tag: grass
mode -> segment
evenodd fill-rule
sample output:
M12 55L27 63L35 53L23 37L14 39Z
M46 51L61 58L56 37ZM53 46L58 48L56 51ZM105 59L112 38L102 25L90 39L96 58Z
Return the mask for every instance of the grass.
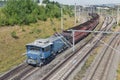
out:
M117 71L117 80L120 80L120 63Z
M117 70L117 79L116 80L120 80L120 64L119 63L118 70ZM114 28L114 30L115 30L117 31L120 30L120 26L117 26L117 28ZM119 28L118 27L119 27Z
M120 64L119 64L117 72L117 76L116 77L117 79L115 80L120 80ZM116 32L120 30L120 26L115 26L111 29L115 31L116 31Z
M60 31L60 20L56 19L53 19L54 25L53 22L52 24L50 19L49 18L46 22L42 21L38 21L37 23L28 25L29 26L24 25L20 26L16 26L12 27L13 26L0 27L0 74L1 74L7 71L15 66L19 65L21 63L26 59L24 55L23 57L22 54L26 52L25 46L26 44L31 42L35 40L36 39L41 38L45 38L50 36L54 34L56 30L57 31ZM66 16L65 15L66 19L64 22L64 29L66 29L73 26L74 24L74 18L72 17L73 18ZM15 36L19 37L17 39L12 36L11 33L14 32L15 32Z

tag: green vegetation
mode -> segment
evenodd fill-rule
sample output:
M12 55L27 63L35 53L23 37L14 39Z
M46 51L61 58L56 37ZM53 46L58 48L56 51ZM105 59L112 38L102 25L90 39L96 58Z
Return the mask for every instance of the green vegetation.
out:
M28 24L32 22L33 22L33 23L37 21L37 17L39 13L39 8L37 4L38 3L36 3L31 0L8 0L5 6L2 10L2 12L4 15L3 16L5 17L0 16L2 17L0 20L1 23L2 23L3 20L4 22L4 24L1 24L0 24L1 25L13 25L20 24L18 25L24 24Z
M71 11L74 10L74 6L70 6L66 5L64 7L64 14L67 14L71 17L75 16L73 15L75 14Z
M43 3L47 4L51 2L48 0L43 0Z
M120 27L120 22L119 25Z
M45 21L49 18L53 19L54 18L58 18L58 20L61 16L60 11L60 4L57 2L51 2L48 0L43 0L43 2L47 5L45 6L38 6L36 2L33 2L33 0L8 0L6 4L2 9L1 11L0 9L0 25L2 26L9 25L13 26L14 25L29 25L30 23L34 23L38 21L39 20ZM69 14L71 17L72 13L72 7L69 8L69 6L65 6L64 11L65 14Z
M11 36L16 39L18 39L18 37L15 31L13 31L12 33L11 31Z
M117 80L120 80L120 64L119 64L117 72Z

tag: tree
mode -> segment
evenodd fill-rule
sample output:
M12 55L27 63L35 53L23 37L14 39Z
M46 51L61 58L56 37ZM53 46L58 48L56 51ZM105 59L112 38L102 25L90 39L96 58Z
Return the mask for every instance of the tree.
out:
M28 25L28 24L37 22L39 20L46 21L49 17L50 19L55 18L60 18L61 16L60 8L60 4L57 2L47 0L43 0L43 2L47 5L45 6L38 6L36 1L38 0L8 0L6 4L0 13L0 25L4 26L7 25L21 25L23 24ZM66 16L67 14L72 15L71 12L72 14L72 8L69 8L69 6L64 7L63 5L63 11Z
M24 24L28 24L32 22L36 22L38 18L37 19L39 12L39 6L36 4L38 3L36 3L31 0L8 0L6 5L3 10L3 12L7 18L8 20L7 19L7 24L10 25L21 24L19 25Z
M48 0L43 0L43 3L47 4L51 2Z

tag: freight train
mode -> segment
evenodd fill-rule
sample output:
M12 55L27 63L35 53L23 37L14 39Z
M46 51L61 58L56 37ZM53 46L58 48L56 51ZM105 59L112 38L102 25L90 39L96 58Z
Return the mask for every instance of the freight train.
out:
M39 39L34 41L34 42L27 44L26 45L27 52L26 53L27 58L26 60L27 64L36 65L36 66L40 66L46 63L46 61L47 61L51 58L53 57L51 56L56 56L57 54L58 53L66 49L67 45L66 47L66 43L65 39L66 40L71 43L72 43L72 32L67 30L70 30L68 29L64 31L57 36L57 33L56 33L50 37L45 39ZM93 13L88 15L92 16L92 18L86 22L82 24L75 26L69 29L72 30L92 30L98 25L99 21L99 15L95 13ZM82 39L88 35L90 33L82 32L75 32L74 36L75 38L75 43L79 42Z

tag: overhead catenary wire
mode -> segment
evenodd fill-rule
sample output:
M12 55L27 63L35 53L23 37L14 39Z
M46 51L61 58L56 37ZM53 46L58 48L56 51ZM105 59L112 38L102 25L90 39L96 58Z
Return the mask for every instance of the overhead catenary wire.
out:
M66 30L68 31L72 31L73 41L73 47L72 45L73 49L73 53L75 50L75 46L74 48L75 42L75 37L74 36L75 32L82 32L95 33L101 33L114 34L120 34L120 32L116 32L108 31L98 31L92 30L94 31L88 30L74 30L70 29L72 30Z

